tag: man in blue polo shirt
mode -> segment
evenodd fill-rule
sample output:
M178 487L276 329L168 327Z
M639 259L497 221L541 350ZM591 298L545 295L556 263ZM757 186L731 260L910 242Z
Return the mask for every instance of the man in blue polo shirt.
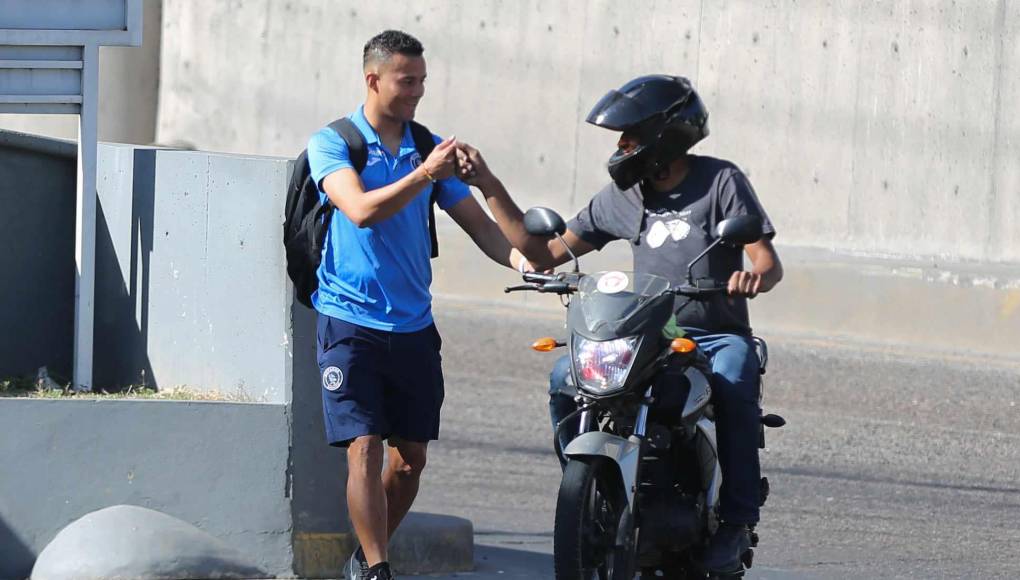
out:
M318 315L317 339L327 440L331 445L347 447L348 467L347 497L349 514L360 544L343 570L347 579L391 579L386 544L415 499L429 441L437 438L444 391L440 352L441 339L432 319L429 212L433 187L441 186L436 201L489 258L510 267L512 248L499 229L470 194L468 186L454 177L458 144L454 138L440 140L426 160L420 159L409 124L423 95L426 70L422 45L406 33L388 30L367 41L362 60L367 91L365 103L349 117L366 141L367 162L360 174L354 169L346 142L328 126L313 135L308 144L308 161L319 192L341 211L334 212L318 273L319 289L311 298ZM384 471L382 439L387 439L392 451Z

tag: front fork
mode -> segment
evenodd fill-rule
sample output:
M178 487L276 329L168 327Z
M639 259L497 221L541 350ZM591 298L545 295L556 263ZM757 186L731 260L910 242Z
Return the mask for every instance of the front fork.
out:
M652 388L650 385L645 392L636 418L634 430L632 435L637 437L643 440L646 434L648 416L652 399ZM593 420L590 408L585 408L580 415L579 424L578 435L581 435L592 430L592 426Z
M636 416L634 428L632 434L625 440L624 449L621 449L618 456L612 456L607 453L603 453L615 461L621 472L622 479L626 488L625 491L631 516L636 514L636 493L639 486L640 466L643 455L643 444L646 437L648 418L653 399L652 392L654 387L650 386L645 391ZM594 431L594 415L590 408L585 408L580 414L577 440L586 434ZM573 453L569 444L564 454L569 458ZM578 448L575 455L587 455Z

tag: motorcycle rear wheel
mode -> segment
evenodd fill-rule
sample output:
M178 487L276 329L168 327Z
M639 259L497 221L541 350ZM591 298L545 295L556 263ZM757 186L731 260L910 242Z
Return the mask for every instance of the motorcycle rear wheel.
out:
M622 516L627 508L627 502L620 478L609 460L594 458L586 461L570 460L565 469L558 496L554 529L554 566L556 580L617 580L634 578L633 546L616 547L616 540ZM634 534L631 530L627 535L633 543Z

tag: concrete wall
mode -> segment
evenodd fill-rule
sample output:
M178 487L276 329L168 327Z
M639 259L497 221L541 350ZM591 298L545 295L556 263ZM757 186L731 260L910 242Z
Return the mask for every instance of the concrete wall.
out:
M280 240L284 189L289 173L287 160L166 150L111 144L100 145L97 178L100 211L97 244L95 384L102 389L143 383L162 388L181 386L269 402L287 402L291 375L290 296ZM0 376L32 374L43 364L66 377L70 371L74 281L74 144L0 132L1 214L0 241L11 250L0 257L5 278L16 282L0 286L5 306L0 312L0 324L17 331L0 337Z
M945 320L947 305L963 322L980 320L1006 330L1016 328L1020 254L1020 165L1020 124L1008 107L1020 97L1020 7L1008 2L749 2L740 0L647 2L638 10L602 0L502 2L494 0L415 5L334 1L165 2L164 8L158 139L222 151L293 157L314 129L353 108L364 98L359 59L364 40L385 27L404 28L423 39L430 68L429 90L418 117L439 133L453 133L481 147L522 205L547 204L569 214L607 180L603 166L615 136L582 123L587 109L605 90L641 73L668 70L695 79L712 113L712 135L697 150L734 159L750 173L779 230L778 245L789 269L782 295L819 297L812 309L781 297L757 301L755 309L768 328L829 334L844 332L870 339L927 340L917 317ZM467 286L445 259L437 263L436 289L458 293ZM1013 351L982 338L988 329L970 323L964 330L978 350ZM500 298L495 273L468 294L485 299ZM443 248L475 261L476 255L455 232ZM626 250L613 250L597 263L620 268L630 260ZM109 98L129 85L106 86ZM833 320L831 304L848 316Z
M11 436L0 438L0 579L26 579L36 557L61 528L89 512L115 504L130 504L151 508L188 521L228 543L274 574L290 574L292 562L287 433L289 420L285 405L213 403L169 401L91 401L0 399L0 423Z
M74 314L74 241L75 173L73 144L30 138L0 131L0 249L0 336L0 377L33 373L41 366L47 366L69 378L72 362Z
M98 178L100 203L97 245L95 382L98 388L112 388L141 382L163 389L180 386L267 401L278 405L175 405L149 401L124 404L109 402L0 400L0 424L20 436L0 445L0 465L18 466L19 479L0 469L0 560L25 569L59 528L90 510L118 503L141 503L193 522L215 534L252 544L240 535L257 533L260 556L275 573L323 569L322 563L342 559L336 551L347 537L343 452L325 445L313 313L293 301L283 265L282 230L283 192L290 165L289 160L159 149L105 143L100 146ZM69 376L73 304L74 143L0 131L0 184L0 244L0 271L5 272L0 294L0 377L32 373L47 364L56 375ZM248 459L251 452L260 455L253 468L221 476L252 511L232 528L234 502L215 510L216 493L207 501L187 496L205 493L195 475ZM53 491L49 479L66 464L62 477L78 477L82 485L51 510L26 510L16 505L24 488ZM165 481L153 476L97 492L128 460L175 471ZM76 442L64 445L52 437L57 433L85 433L86 454ZM274 519L281 504L288 509L285 543ZM265 480L277 494L267 503L261 495ZM249 477L257 479L254 497L247 493ZM25 438L51 448L14 444ZM86 470L74 470L79 461L96 461Z
M270 402L286 402L290 376L290 341L289 294L281 244L283 196L288 173L287 161L104 144L100 152L99 193L105 224L116 263L106 262L111 282L120 272L121 286L103 291L107 298L120 297L116 320L134 319L141 337L139 352L146 352L153 382L162 387L185 385L201 390L216 390Z
M452 133L480 147L523 206L541 203L572 212L607 179L602 166L612 149L613 135L583 124L584 114L602 93L638 74L663 71L687 75L695 81L709 107L713 134L696 152L731 158L747 170L778 227L781 244L865 255L1020 263L1020 122L1009 107L1020 99L1020 4L1005 2L902 2L698 0L644 2L638 7L605 0L503 2L499 0L411 5L393 2L316 1L200 3L166 0L158 134L160 140L187 140L204 149L294 156L314 130L362 101L361 45L384 28L405 28L425 42L430 88L418 117L440 134Z
M98 139L105 141L144 144L152 143L155 135L161 41L162 11L162 0L143 0L143 44L139 47L100 47L100 94L98 128ZM0 114L0 129L24 132L66 139L77 139L79 118L75 115L24 115Z

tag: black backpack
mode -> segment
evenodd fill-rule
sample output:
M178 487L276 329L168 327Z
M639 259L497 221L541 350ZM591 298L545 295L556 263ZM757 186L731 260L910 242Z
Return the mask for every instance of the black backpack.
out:
M311 296L318 288L317 274L332 215L335 209L328 196L325 204L320 203L319 190L311 175L306 149L295 160L286 196L283 239L286 253L288 275L294 284L295 295L301 304L311 308ZM367 162L367 149L364 137L349 118L341 118L328 125L347 143L354 168L360 174ZM411 121L411 130L417 151L424 162L435 146L431 132L421 124ZM434 205L441 186L438 182L433 185L429 207L429 223L432 259L438 257L438 239L436 229Z

